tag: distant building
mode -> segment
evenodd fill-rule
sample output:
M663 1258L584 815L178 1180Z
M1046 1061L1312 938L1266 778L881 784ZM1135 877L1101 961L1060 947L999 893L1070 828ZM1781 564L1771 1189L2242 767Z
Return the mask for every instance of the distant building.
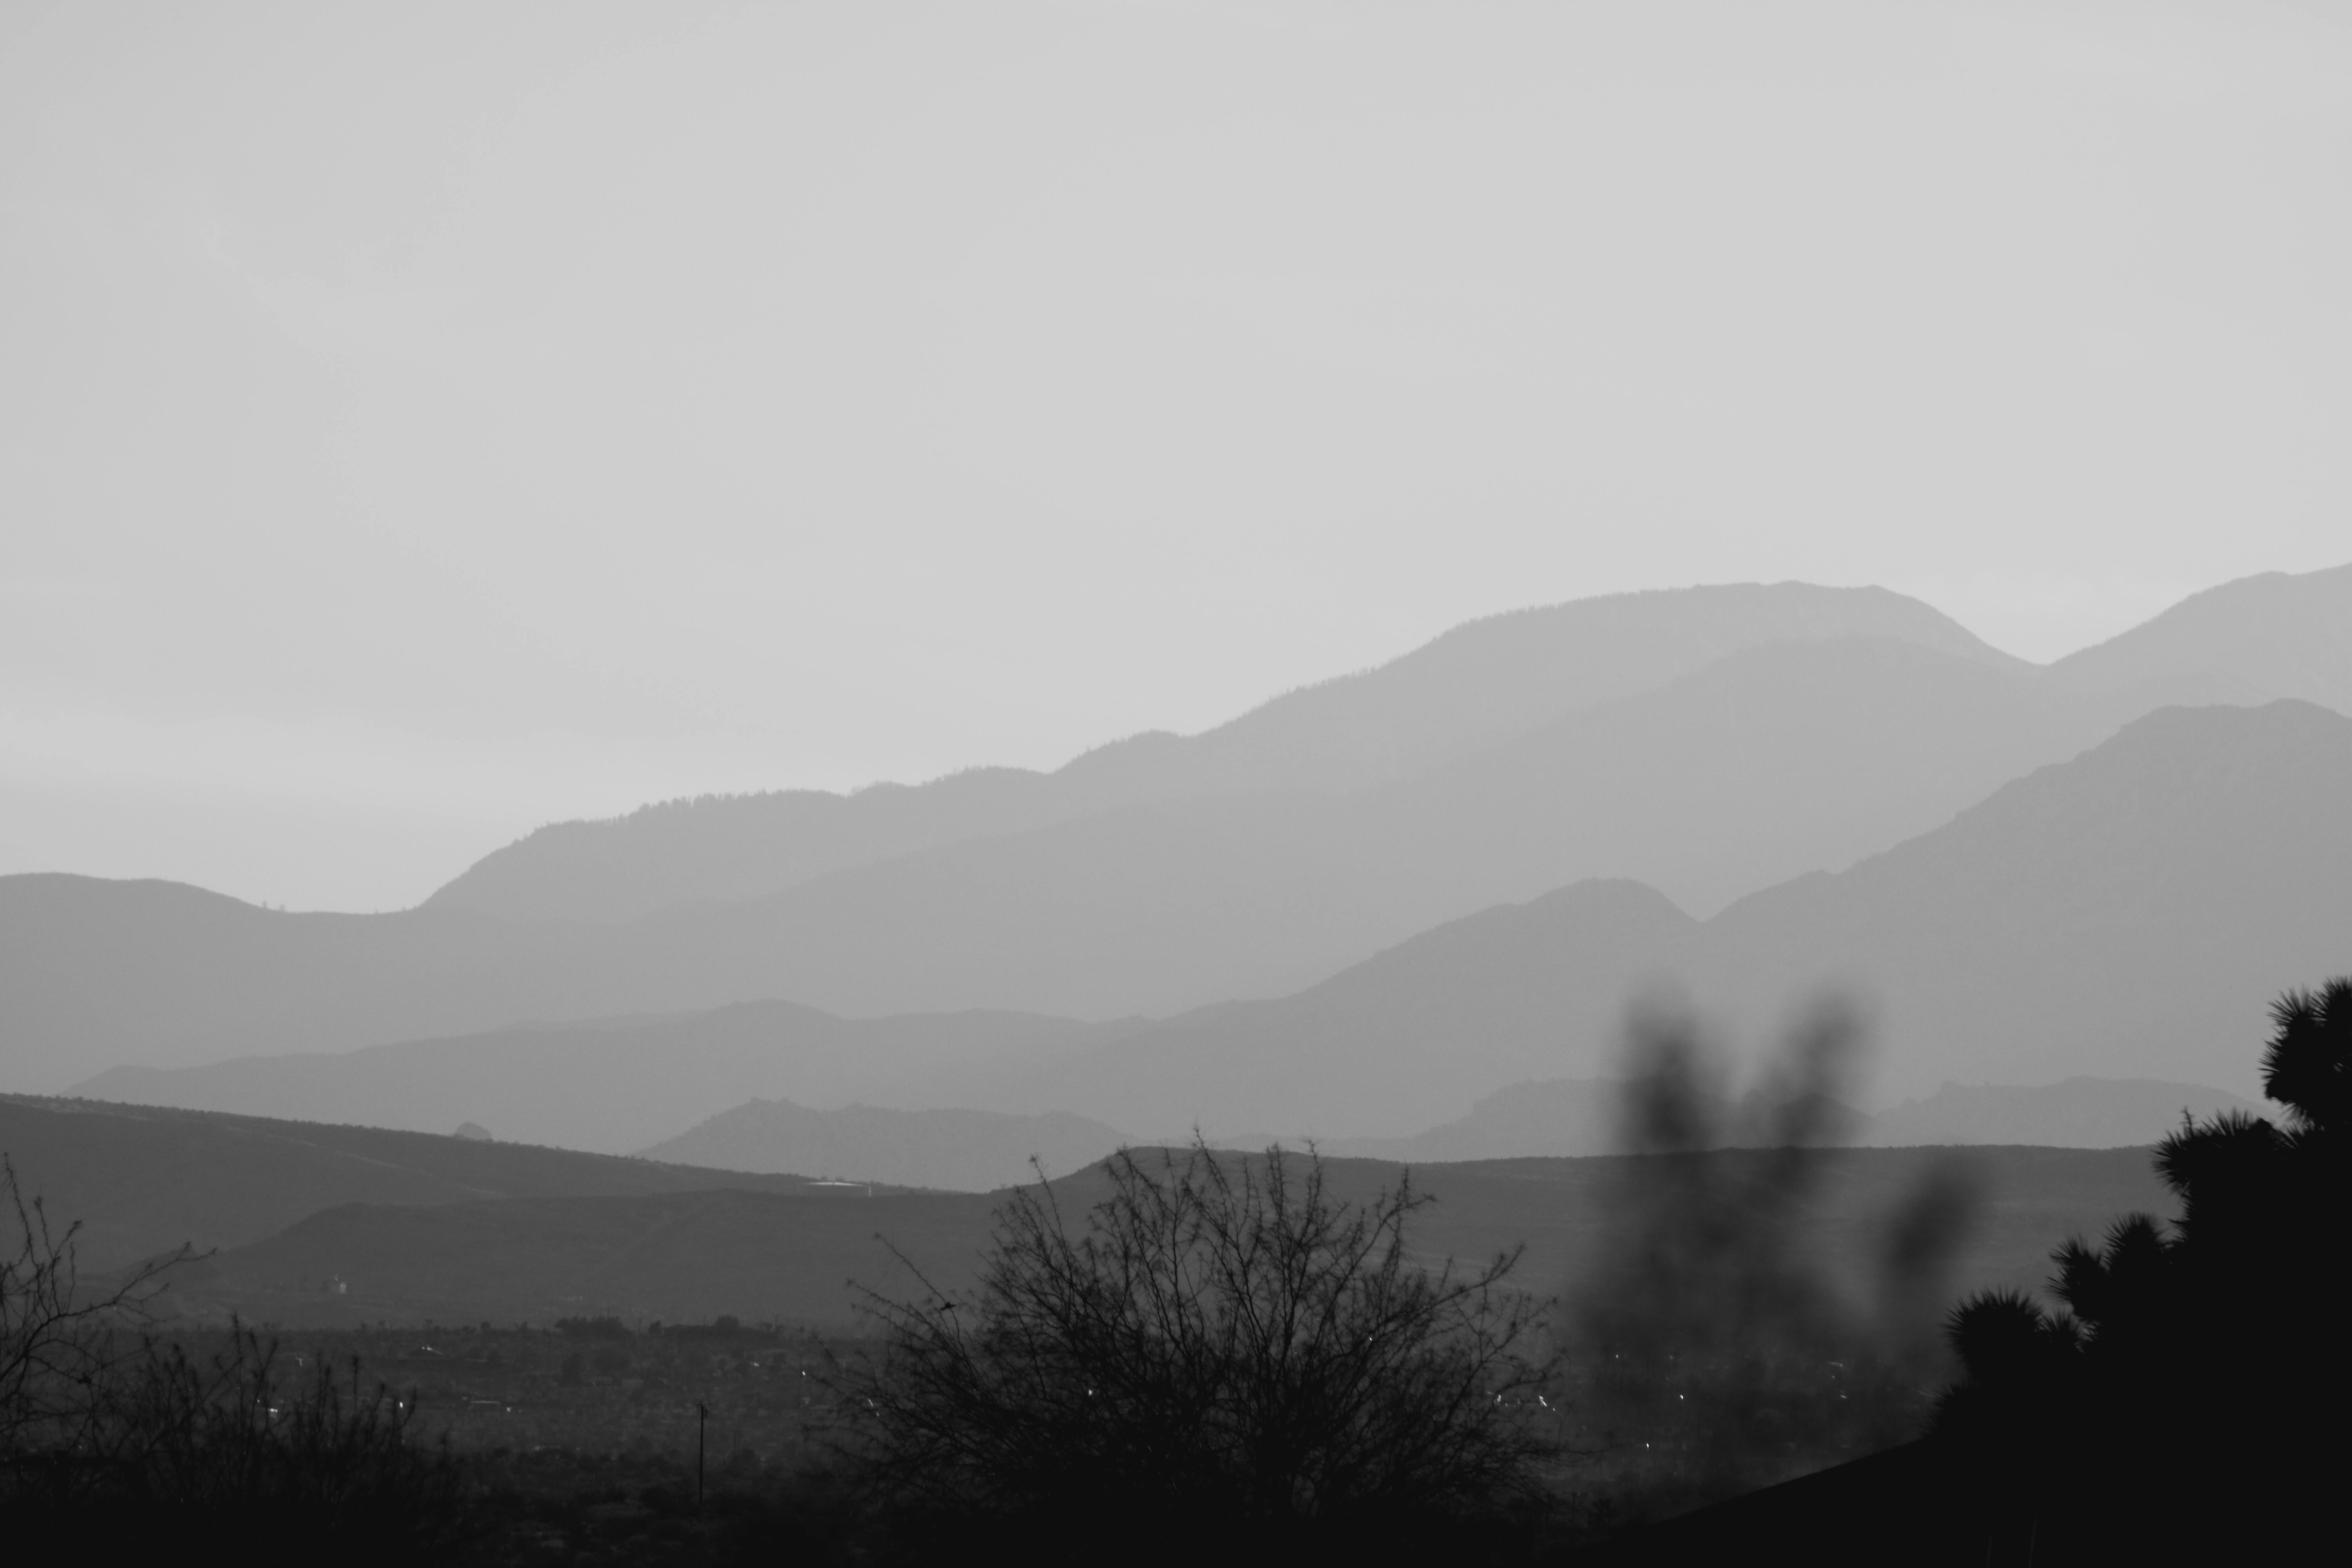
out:
M455 1130L454 1136L471 1141L493 1141L491 1133L477 1122L467 1121L463 1122Z

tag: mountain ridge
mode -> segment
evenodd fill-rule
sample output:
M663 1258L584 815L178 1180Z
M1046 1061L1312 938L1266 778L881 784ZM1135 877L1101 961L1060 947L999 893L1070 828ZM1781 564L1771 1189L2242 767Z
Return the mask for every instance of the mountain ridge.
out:
M1881 588L1832 588L1800 583L1716 584L1600 596L1478 616L1385 662L1288 690L1195 735L1148 731L1086 751L1054 771L969 767L920 784L877 784L846 795L795 790L657 804L617 818L550 824L485 857L425 901L527 919L612 920L694 902L772 895L824 873L943 844L1023 832L1120 806L1237 793L1339 793L1402 781L1528 732L1565 714L1654 689L1710 662L1755 647L1864 635L1893 638L2142 711L2168 703L2256 702L2294 696L2352 712L2352 564L2303 574L2268 573L2208 588L2117 637L2042 667L1997 650L1928 605Z
M2267 1005L2282 991L2352 969L2352 719L2291 700L2256 709L2166 710L2138 721L2089 753L2016 780L1942 826L1842 872L1804 875L1697 922L1654 889L1629 880L1588 880L1424 931L1286 997L1214 1004L1162 1019L1064 1026L1051 1060L958 1059L950 1048L901 1073L867 1053L862 1079L830 1079L837 1096L904 1110L1066 1110L1151 1139L1266 1131L1340 1139L1409 1137L1470 1110L1479 1098L1515 1083L1601 1074L1618 1066L1628 1007L1678 994L1702 1020L1733 1023L1748 1056L1828 985L1842 985L1874 1018L1885 1079L1919 1094L1955 1076L2035 1085L2078 1075L2207 1083L2248 1099ZM700 1114L752 1098L820 1098L782 1074ZM503 1045L444 1041L447 1059L486 1071ZM682 1079L691 1058L674 1045L631 1072ZM614 1049L615 1033L574 1031L593 1049ZM435 1105L445 1126L478 1099ZM563 1072L552 1056L520 1089ZM186 1069L175 1082L200 1084L219 1069ZM567 1036L539 1037L551 1054Z
M1181 1066L1170 1042L1188 1023L1177 1018L1091 1050L977 1104L1055 1104L1122 1126L1159 1105L1219 1132L1273 1127L1332 1136L1402 1136L1513 1080L1591 1075L1613 1063L1627 1008L1645 997L1678 994L1703 1016L1753 1030L1801 1016L1827 988L1853 997L1875 1026L1884 1073L1908 1088L1957 1075L2031 1082L2078 1074L2208 1082L2251 1097L2252 1049L2272 998L2352 966L2352 830L2336 803L2352 797L2352 720L2305 702L2158 711L2078 759L2040 769L1937 828L1839 873L1810 873L1738 901L1707 922L1656 919L1638 932L1612 909L1590 924L1564 894L1481 913L1480 976L1418 986L1419 1016L1363 1016L1347 1031L1272 1021L1264 1009L1201 1016ZM1294 1010L1377 969L1371 961L1282 1005ZM1579 963L1612 930L1629 939L1590 970ZM1472 999L1449 1020L1447 996Z
M647 806L623 817L549 825L488 856L427 898L426 904L533 919L616 919L698 900L752 898L868 860L972 837L1021 832L1108 809L1211 795L1343 791L1407 777L1576 710L1650 690L1718 658L1770 642L1863 635L1897 637L1993 668L2024 668L1927 605L1885 590L1785 583L1724 584L1607 595L1477 617L1381 664L1287 690L1194 736L1152 730L1092 748L1049 773L992 766L960 770L921 784L877 784L847 795L788 790ZM714 855L691 827L728 818L741 830ZM660 890L629 893L612 883L624 865ZM828 826L841 837L828 847L804 841ZM533 875L555 879L533 892Z
M236 1054L331 1048L622 1013L688 1011L763 997L790 997L845 1017L981 1008L1097 1019L1174 1013L1219 999L1282 996L1440 921L1593 875L1645 878L1703 907L1815 865L1842 863L1930 826L2020 769L2092 743L2112 720L2092 700L2063 697L1971 661L1884 639L1840 639L1750 648L1643 696L1569 715L1517 741L1399 784L1335 795L1223 795L1127 807L1005 837L970 839L830 873L764 900L667 909L627 923L517 921L436 905L383 916L285 914L191 891L44 877L0 879L0 1031L13 1089L55 1089L110 1064L178 1065Z

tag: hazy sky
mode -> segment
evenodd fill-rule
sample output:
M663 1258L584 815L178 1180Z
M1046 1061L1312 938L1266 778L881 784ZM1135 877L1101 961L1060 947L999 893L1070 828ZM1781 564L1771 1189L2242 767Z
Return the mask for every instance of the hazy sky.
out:
M132 5L0 0L0 868L172 876L296 908L400 906L535 822L708 790L922 777L973 762L1045 764L1138 728L1199 729L1285 687L1380 660L1476 614L1624 588L1751 578L1882 584L1925 596L2003 647L2042 658L2101 637L2211 582L2352 560L2352 9L2330 3L1616 4L961 0L943 4Z

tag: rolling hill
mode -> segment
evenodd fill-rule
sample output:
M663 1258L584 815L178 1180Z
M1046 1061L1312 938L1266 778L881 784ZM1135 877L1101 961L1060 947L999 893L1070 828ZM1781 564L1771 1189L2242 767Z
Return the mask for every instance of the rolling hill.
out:
M899 1296L969 1286L986 1246L996 1200L983 1194L876 1193L852 1187L792 1194L740 1191L507 1200L428 1207L352 1205L323 1210L260 1242L225 1252L184 1278L176 1293L186 1310L294 1325L379 1321L537 1321L607 1312L630 1318L705 1321L720 1314L837 1327L853 1321L861 1287ZM2053 1247L2071 1234L2093 1234L2126 1209L2166 1210L2147 1150L1842 1150L1820 1154L1820 1184L1808 1201L1801 1242L1841 1270L1864 1267L1884 1249L1891 1205L1933 1173L1958 1175L1974 1194L1974 1223L1963 1230L1947 1288L2039 1287ZM1486 1258L1525 1242L1521 1281L1546 1293L1572 1284L1580 1262L1624 1205L1625 1183L1650 1180L1649 1156L1444 1164L1415 1172L1416 1184L1435 1199L1412 1235L1417 1258ZM1386 1162L1335 1159L1325 1167L1334 1195L1359 1202L1399 1173ZM1055 1184L1063 1211L1074 1214L1101 1193L1100 1173L1089 1171ZM329 1279L343 1281L347 1294L325 1294ZM1679 1158L1751 1159L1738 1153Z
M986 1192L1034 1180L1034 1160L1050 1175L1064 1175L1094 1163L1132 1141L1112 1128L1065 1112L1021 1115L958 1110L905 1110L856 1104L823 1111L782 1100L755 1100L705 1121L643 1152L646 1158L677 1163L756 1172L794 1173L954 1191Z
M627 1197L731 1187L774 1193L803 1192L809 1184L796 1177L709 1170L452 1136L152 1108L11 1097L0 1100L0 1149L13 1164L25 1196L41 1198L54 1226L81 1225L78 1244L84 1267L103 1271L179 1247L235 1247L258 1241L321 1209L345 1204L404 1206L545 1197Z

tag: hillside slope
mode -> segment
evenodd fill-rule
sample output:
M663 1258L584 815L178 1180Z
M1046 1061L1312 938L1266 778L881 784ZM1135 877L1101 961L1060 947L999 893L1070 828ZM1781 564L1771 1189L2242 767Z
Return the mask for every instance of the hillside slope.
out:
M1910 1093L1950 1079L2032 1084L2080 1075L2200 1082L2251 1096L2272 1000L2352 968L2352 719L2307 703L2284 700L2259 708L2168 709L2147 716L2085 756L2018 780L1948 825L1835 876L1809 876L1740 902L1715 921L1689 971L1700 996L1753 1018L1795 1004L1798 977L1851 985L1877 1002L1895 1087Z
M807 1184L795 1177L718 1171L450 1136L130 1106L0 1098L0 1148L15 1166L24 1194L41 1198L53 1226L81 1225L79 1249L84 1267L103 1271L187 1244L201 1248L248 1246L325 1207L344 1204L413 1206L513 1198L636 1196L730 1186L779 1193L800 1192Z
M1022 1115L949 1109L907 1110L856 1104L823 1111L782 1100L756 1100L716 1115L643 1152L646 1158L700 1166L758 1172L788 1172L952 1191L984 1192L1032 1182L1036 1161L1049 1175L1063 1175L1097 1163L1131 1141L1110 1127L1066 1112Z
M512 1200L425 1208L350 1205L324 1211L260 1243L224 1254L181 1290L191 1310L280 1322L531 1321L605 1312L638 1319L705 1321L719 1314L842 1327L853 1322L862 1287L901 1297L970 1285L985 1247L996 1199L982 1194L880 1194L841 1188L792 1195L740 1191L626 1197ZM2048 1251L2069 1234L2095 1234L2121 1211L2168 1209L2146 1150L1985 1149L1958 1159L1940 1150L1843 1150L1821 1155L1821 1183L1808 1204L1800 1243L1837 1267L1865 1266L1883 1250L1889 1207L1932 1173L1956 1174L1976 1200L1948 1275L1952 1292L1977 1287L2036 1288L2048 1271ZM1654 1178L1646 1159L1596 1158L1437 1165L1415 1172L1416 1185L1434 1198L1412 1235L1416 1257L1483 1258L1526 1243L1519 1279L1538 1291L1568 1287L1633 1182ZM1395 1164L1339 1159L1325 1165L1332 1195L1359 1202L1399 1174ZM1102 1191L1098 1172L1056 1183L1063 1211L1076 1214ZM331 1276L347 1283L348 1296L325 1296L319 1285Z
M487 857L431 896L430 905L523 920L621 920L703 900L743 900L780 891L835 870L961 840L1018 833L1119 807L1219 795L1350 791L1404 779L1536 729L1569 712L1649 691L1735 652L1778 643L1851 637L1893 638L1999 669L2018 665L1927 605L1886 591L1788 584L1710 586L1600 597L1480 619L1375 668L1292 691L1197 736L1149 733L1094 749L1052 773L980 768L915 786L884 784L845 795L807 790L670 803L608 821L552 824Z

